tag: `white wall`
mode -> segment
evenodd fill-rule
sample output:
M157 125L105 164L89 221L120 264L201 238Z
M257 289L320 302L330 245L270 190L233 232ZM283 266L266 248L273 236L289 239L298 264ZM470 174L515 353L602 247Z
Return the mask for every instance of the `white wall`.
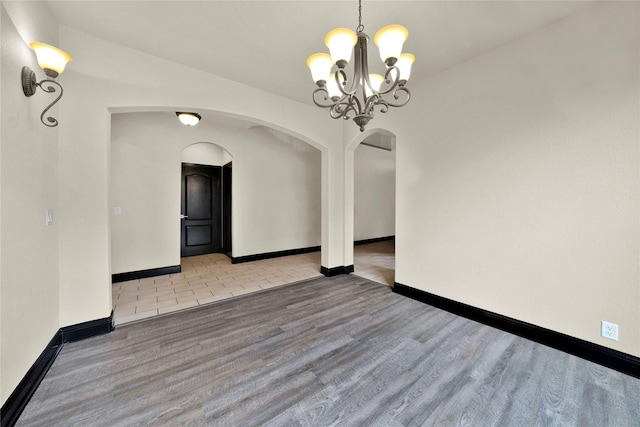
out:
M354 155L354 241L391 236L395 235L395 151L389 151L361 144L356 149Z
M35 95L29 98L24 96L20 82L20 69L26 64L35 71L38 79L46 77L38 66L33 52L27 42L38 41L58 45L57 30L47 6L39 2L18 3L10 2L0 6L1 64L0 90L1 94L0 179L0 267L0 399L3 404L60 327L59 318L58 245L58 167L57 163L58 129L47 127L40 123L40 112L52 101L51 96L38 89ZM54 210L54 225L45 226L45 212L48 208ZM58 110L55 106L49 113L57 118ZM57 79L64 85L64 74Z
M111 237L112 253L112 273L119 273L171 266L180 264L180 183L181 159L185 158L194 163L222 164L225 150L233 156L232 223L233 253L234 257L320 245L321 183L321 156L319 150L293 137L259 126L204 115L197 127L185 127L178 122L172 112L116 114L112 115L111 146L111 186L112 204L121 208L121 215L112 217ZM217 145L190 143L209 140Z
M243 150L234 155L233 172L233 210L232 214L233 232L233 257L318 246L321 242L321 156L318 150L292 137L264 127L255 127L250 129L242 136Z
M439 75L414 91L412 115L403 116L397 138L397 195L396 282L639 356L640 352L639 116L639 13L640 3L604 2L585 8L580 15L565 19ZM620 324L620 340L616 342L599 337L601 319Z

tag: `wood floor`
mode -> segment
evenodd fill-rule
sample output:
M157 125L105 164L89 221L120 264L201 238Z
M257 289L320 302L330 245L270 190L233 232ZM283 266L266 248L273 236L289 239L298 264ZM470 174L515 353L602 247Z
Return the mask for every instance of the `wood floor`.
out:
M110 334L66 345L21 417L18 426L131 426L135 425L304 426L640 426L640 380L392 293L389 287L352 275L311 280L122 326Z

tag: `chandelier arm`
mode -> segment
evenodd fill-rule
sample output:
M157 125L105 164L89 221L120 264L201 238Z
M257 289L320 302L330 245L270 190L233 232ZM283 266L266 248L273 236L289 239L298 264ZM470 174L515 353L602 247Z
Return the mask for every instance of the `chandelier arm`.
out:
M382 113L386 113L389 109L390 105L388 102L388 101L381 99L379 103L376 105L380 105L380 110L378 110Z
M360 115L363 114L363 106L361 101L359 97L354 94L349 97L349 103L351 107L351 111L352 109L356 115ZM365 106L366 108L366 104L365 102Z
M312 95L313 102L316 106L324 108L331 108L335 104L329 97L328 90L324 87L320 87L315 89ZM321 98L319 100L317 94L321 94Z
M406 105L409 101L411 97L410 90L403 86L401 86L393 92L393 99L397 100L401 99L398 103L391 100L386 99L381 96L372 95L367 101L367 106L365 110L365 114L373 115L373 109L376 105L380 106L380 113L386 113L390 107L401 107Z
M42 112L40 118L41 122L46 126L51 127L56 127L58 124L58 120L52 117L47 117L47 121L50 123L45 122L44 117L48 110L52 108L61 98L63 94L63 88L59 83L54 80L50 80L46 79L36 84L45 92L50 93L55 93L56 89L51 86L44 87L44 84L47 83L55 84L60 90L60 94L56 97L54 101L49 104Z
M351 109L351 105L346 102L337 102L330 110L330 117L334 119L344 118L346 120L350 118L348 114Z
M336 119L343 118L346 120L350 119L349 113L354 110L349 97L342 97L333 105L329 111L329 115L330 115L332 119Z
M362 103L357 95L358 83L360 74L357 59L356 60L355 73L350 85L349 89L344 89L348 82L348 79L346 73L343 69L338 70L335 77L340 91L343 94L340 100L335 103L348 106L343 113L345 119L351 118L346 114L352 110L356 116L362 114Z
M377 93L372 94L374 95L369 96L366 100L365 106L363 114L365 114L373 116L374 107L379 104L384 103L384 101L381 96Z
M399 86L393 93L393 99L397 101L397 100L401 100L397 102L389 101L384 100L389 106L396 107L401 107L406 105L409 101L411 97L411 93L410 93L409 89L404 86Z
M313 93L313 100L316 106L323 108L330 108L330 116L335 119L342 118L347 119L351 118L349 114L352 111L357 114L360 108L359 100L352 94L346 94L334 101L329 98L327 89L324 87L319 87Z
M379 91L379 95L384 95L393 91L398 87L400 83L400 71L398 67L394 66L390 66L385 73L384 78L384 83L387 84L392 83L389 87L384 90ZM395 69L395 78L392 77L392 73Z
M351 86L348 91L345 88L348 81L347 75L343 69L339 69L335 74L335 79L338 87L343 96L351 96L355 94L354 83L352 81Z

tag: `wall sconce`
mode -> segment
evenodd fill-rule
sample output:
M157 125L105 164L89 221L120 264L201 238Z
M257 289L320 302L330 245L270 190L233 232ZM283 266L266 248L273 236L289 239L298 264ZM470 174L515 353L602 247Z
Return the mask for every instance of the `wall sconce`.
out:
M47 93L53 93L57 90L52 86L44 86L45 83L50 83L59 87L60 93L56 99L44 109L40 117L43 124L49 127L54 127L58 125L58 121L52 117L47 117L48 124L44 119L44 114L62 97L63 89L61 85L53 79L63 72L66 64L72 60L71 56L65 52L55 47L39 42L33 42L29 44L36 54L38 64L50 78L37 82L35 72L27 66L23 66L21 75L22 79L22 86L25 96L29 97L35 94L37 86Z
M176 112L177 117L179 118L180 122L187 126L194 126L198 124L201 118L200 114L189 112Z

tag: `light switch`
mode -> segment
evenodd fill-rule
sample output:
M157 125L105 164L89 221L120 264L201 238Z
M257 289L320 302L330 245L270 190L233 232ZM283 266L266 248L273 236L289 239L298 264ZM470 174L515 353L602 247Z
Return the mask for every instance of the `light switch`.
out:
M114 215L121 215L121 207L114 207Z
M53 210L47 209L45 215L45 222L47 226L48 226L53 224Z

